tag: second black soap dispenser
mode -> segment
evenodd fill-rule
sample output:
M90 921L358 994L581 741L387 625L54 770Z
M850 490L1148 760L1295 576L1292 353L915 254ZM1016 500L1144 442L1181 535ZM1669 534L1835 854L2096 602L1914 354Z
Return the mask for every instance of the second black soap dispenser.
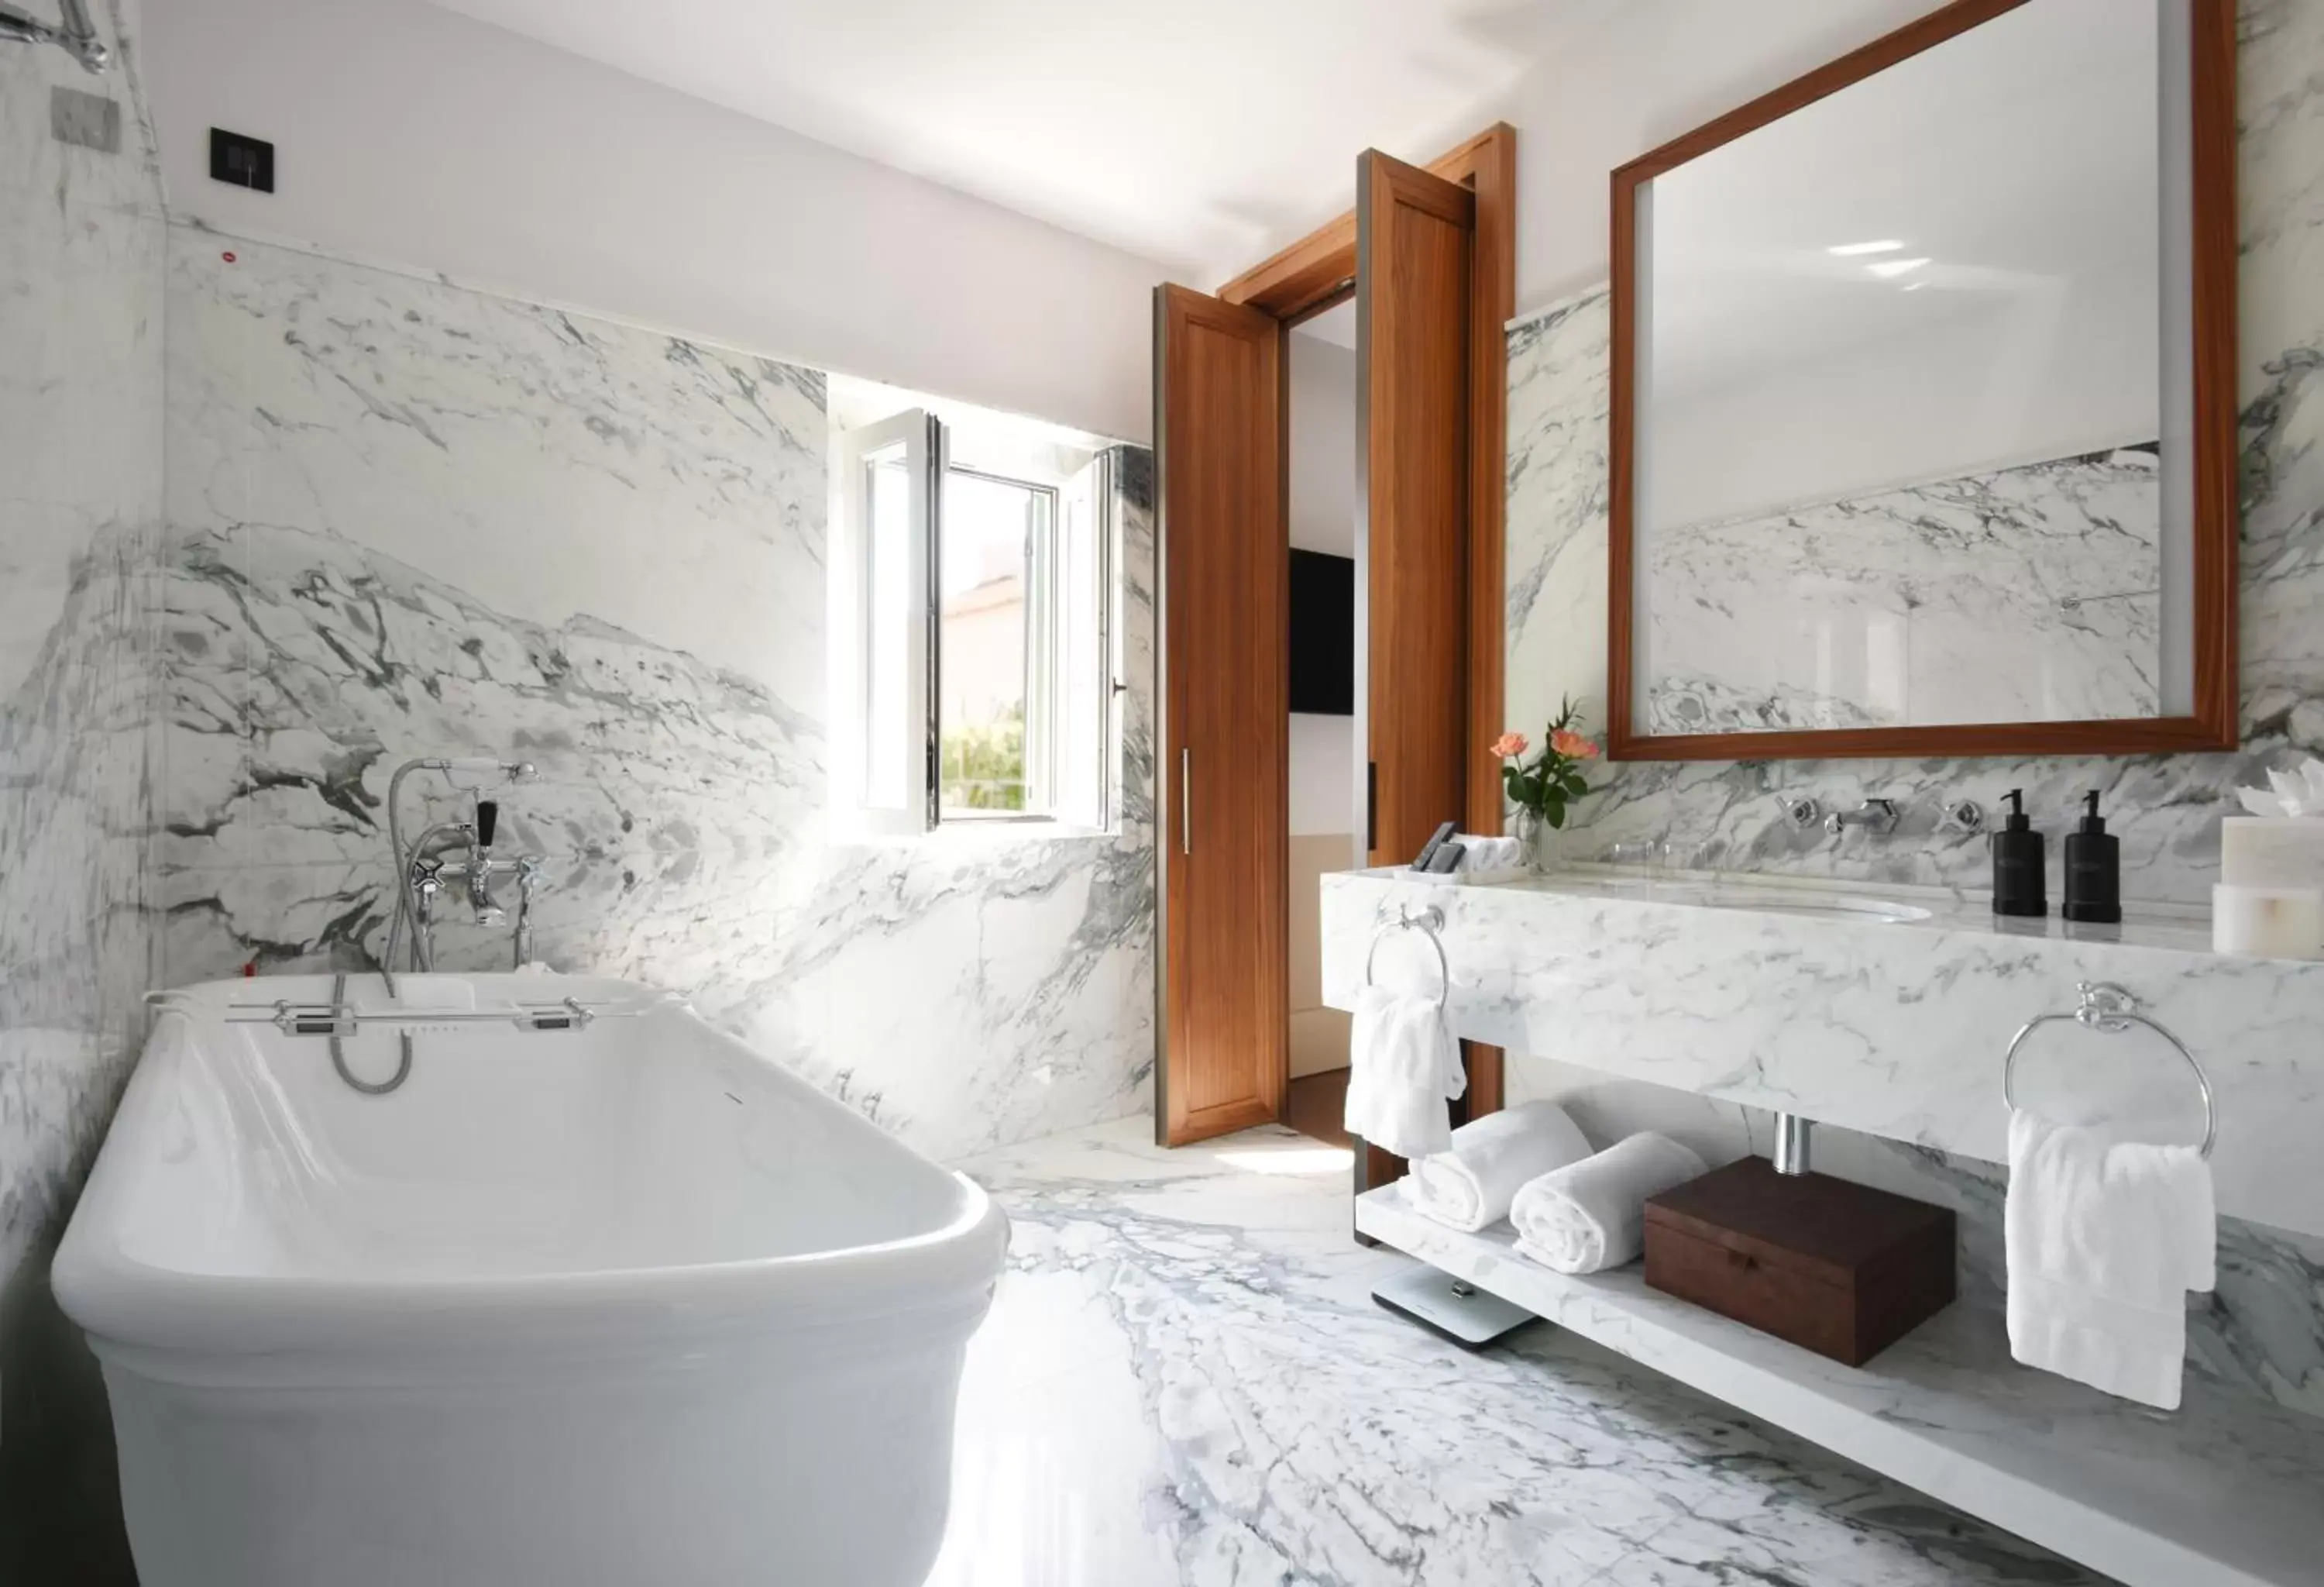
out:
M2061 915L2070 921L2115 923L2123 919L2120 901L2119 839L2107 832L2105 821L2098 813L2099 793L2094 789L2086 795L2087 810L2075 832L2063 840L2064 894Z
M2033 828L2024 810L2022 790L2013 789L2006 797L2012 807L2002 830L1991 837L1993 870L1993 910L1997 916L2038 917L2047 914L2045 882L2046 864L2043 836Z

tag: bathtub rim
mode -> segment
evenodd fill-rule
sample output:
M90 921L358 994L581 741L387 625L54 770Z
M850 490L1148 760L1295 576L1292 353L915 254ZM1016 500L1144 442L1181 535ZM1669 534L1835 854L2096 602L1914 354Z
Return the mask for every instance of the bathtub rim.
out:
M971 1330L987 1307L1007 1253L1009 1220L982 1186L915 1152L844 1104L680 1004L669 1005L704 1034L766 1064L775 1080L830 1115L909 1158L911 1167L951 1181L951 1215L933 1227L873 1244L715 1261L514 1274L388 1275L236 1274L162 1266L128 1253L116 1238L134 1145L162 1100L150 1058L171 1021L155 1021L51 1268L57 1305L104 1355L192 1352L208 1356L339 1355L374 1351L491 1350L547 1340L559 1347L595 1352L687 1336L821 1332L899 1316L959 1314ZM248 988L249 981L198 983L189 993ZM570 980L650 990L602 976Z

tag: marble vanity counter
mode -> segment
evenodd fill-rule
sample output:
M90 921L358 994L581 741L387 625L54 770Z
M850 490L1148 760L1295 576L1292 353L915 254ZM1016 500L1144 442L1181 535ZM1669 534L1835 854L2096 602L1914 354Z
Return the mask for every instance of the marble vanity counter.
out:
M1322 885L1323 1001L1350 1009L1380 925L1432 904L1443 911L1451 1023L1464 1038L1996 1162L2005 1158L2004 1055L2013 1034L2034 1015L2071 1011L2081 981L2124 985L2205 1065L2218 1096L2219 1137L2213 1165L2221 1212L2304 1233L2324 1233L2324 1177L2304 1170L2324 1123L2324 963L2217 956L2200 913L2139 911L2117 928L1995 920L1981 897L1931 890L1804 885L1740 877L1655 879L1579 869L1496 886L1462 885L1398 869L1328 874ZM2105 1036L2061 1021L2029 1039L2019 1064L2020 1100L2052 1118L2122 1120L2153 1139L2195 1140L2203 1128L2200 1094L2185 1066L2164 1041L2142 1029ZM1434 986L1437 964L1416 933L1391 930L1378 947L1377 973L1397 985Z

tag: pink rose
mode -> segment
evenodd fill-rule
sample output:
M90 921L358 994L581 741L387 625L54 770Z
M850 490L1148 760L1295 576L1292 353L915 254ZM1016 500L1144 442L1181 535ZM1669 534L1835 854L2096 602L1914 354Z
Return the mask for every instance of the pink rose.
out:
M1575 760L1591 760L1598 757L1600 752L1592 741L1577 733L1561 728L1551 735L1551 747L1558 753Z
M1526 753L1529 742L1524 734L1514 733L1506 733L1494 741L1489 747L1489 752L1497 757L1506 759L1519 757Z

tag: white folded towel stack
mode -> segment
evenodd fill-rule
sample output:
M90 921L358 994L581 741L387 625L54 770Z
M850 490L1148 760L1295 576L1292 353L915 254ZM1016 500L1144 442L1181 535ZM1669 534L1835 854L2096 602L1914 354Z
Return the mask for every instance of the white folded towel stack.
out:
M1450 1227L1473 1232L1505 1218L1518 1190L1531 1179L1589 1156L1591 1146L1563 1108L1550 1102L1536 1102L1480 1118L1451 1132L1449 1149L1415 1161L1407 1181L1409 1200L1418 1212Z
M2179 1407L2184 1356L2186 1291L2209 1291L2216 1283L2216 1217L2209 1167L2196 1148L2110 1142L2087 1128L2052 1124L2021 1112L2013 1113L2009 1131L2010 1176L2005 1210L2008 1333L2015 1360L2162 1409Z
M1629 1262L1643 1252L1644 1204L1651 1196L1702 1176L1708 1167L1693 1150L1656 1132L1632 1134L1604 1151L1540 1176L1521 1187L1508 1213L1519 1237L1516 1249L1520 1255L1563 1273L1591 1274Z
M1346 1130L1370 1143L1407 1158L1447 1150L1452 1137L1445 1102L1462 1095L1467 1085L1457 1043L1445 1023L1435 993L1413 994L1370 985L1359 993L1351 1018L1350 1075L1343 1119Z

